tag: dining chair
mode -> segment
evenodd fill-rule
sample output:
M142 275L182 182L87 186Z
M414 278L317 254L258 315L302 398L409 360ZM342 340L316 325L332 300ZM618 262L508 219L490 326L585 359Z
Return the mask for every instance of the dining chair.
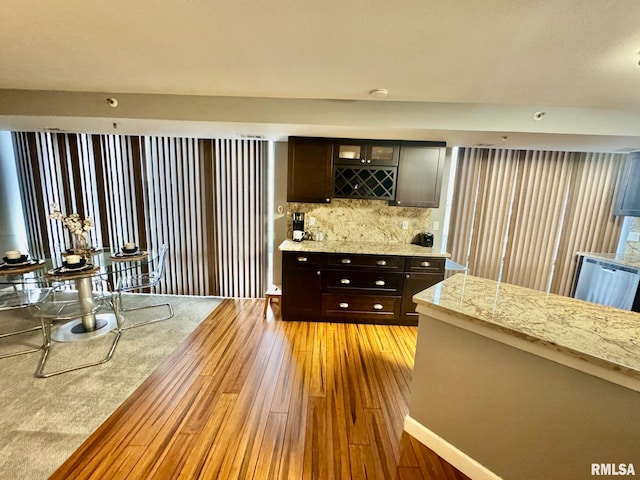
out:
M21 283L8 285L4 288L0 289L0 311L7 311L23 309L29 309L33 317L33 310L38 310L47 297L51 293L51 289L44 284L34 279L21 281ZM19 328L0 334L0 339L4 339L37 331L42 329L41 325L37 325L27 328ZM44 341L43 345L36 348L30 348L22 349L8 353L0 354L0 359L36 352L44 348ZM12 322L20 322L18 318L9 320Z
M117 316L123 313L163 307L167 307L168 311L168 315L157 317L142 321L129 325L124 324L122 329L126 330L170 319L175 315L171 304L167 302L133 307L125 307L123 304L123 294L139 291L151 288L157 285L163 277L166 260L168 253L168 248L165 243L161 247L157 256L154 260L155 266L153 270L147 273L133 274L125 274L119 277L116 281L113 298L113 302L114 310Z
M53 329L85 315L95 315L99 312L113 311L112 298L112 293L101 288L107 284L102 275L95 275L92 283L94 287L92 304L88 305L78 298L77 292L70 289L60 289L60 285L54 288L46 300L42 302L36 316L40 318L44 339L43 352L35 373L36 377L45 378L106 363L112 358L122 333L121 318L115 314L115 325L106 327L104 334L113 333L114 337L106 354L97 360L68 367L45 373L45 368L53 347L57 343L52 334ZM87 335L87 339L92 338L92 332L80 334Z

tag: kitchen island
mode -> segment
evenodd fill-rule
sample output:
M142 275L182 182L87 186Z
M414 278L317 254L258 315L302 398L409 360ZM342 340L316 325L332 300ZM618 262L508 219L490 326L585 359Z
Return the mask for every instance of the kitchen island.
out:
M420 318L409 413L405 422L405 430L472 478L557 479L590 478L593 464L633 464L640 471L640 314L462 274L458 274L414 296Z
M363 242L325 241L321 242L285 240L279 247L283 254L282 305L282 319L289 321L321 321L417 325L418 318L412 298L414 294L443 280L445 275L445 261L449 255L437 252L432 248L412 244Z

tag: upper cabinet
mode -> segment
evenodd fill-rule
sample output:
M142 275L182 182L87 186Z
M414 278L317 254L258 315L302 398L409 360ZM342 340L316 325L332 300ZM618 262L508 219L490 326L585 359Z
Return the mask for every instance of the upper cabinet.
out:
M430 208L439 208L445 151L444 143L436 142L403 142L400 149L398 175L396 184L395 199L389 202L390 205Z
M390 205L432 208L439 206L445 147L444 142L424 142L406 141L289 137L288 179L287 202L329 203L332 198L352 198L386 200Z
M400 143L396 141L373 141L346 139L335 140L334 151L334 163L343 165L376 166L397 166L400 146Z
M625 163L618 187L618 191L614 211L614 215L619 215L640 217L640 152L633 152L628 155Z
M333 174L332 167L333 139L301 137L289 137L288 144L288 168L287 201L292 202L323 203L329 203L333 194Z

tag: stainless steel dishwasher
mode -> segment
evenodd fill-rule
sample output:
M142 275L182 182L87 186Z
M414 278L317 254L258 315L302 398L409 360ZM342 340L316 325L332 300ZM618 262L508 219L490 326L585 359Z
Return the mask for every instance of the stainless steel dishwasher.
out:
M640 280L640 269L620 265L590 258L584 256L574 295L575 298L631 311Z

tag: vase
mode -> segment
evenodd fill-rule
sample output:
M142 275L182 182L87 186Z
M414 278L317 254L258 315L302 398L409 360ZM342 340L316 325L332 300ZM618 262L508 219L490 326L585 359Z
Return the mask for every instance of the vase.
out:
M72 239L73 243L72 249L74 254L79 255L88 261L92 250L88 247L86 237L81 235L73 235Z

